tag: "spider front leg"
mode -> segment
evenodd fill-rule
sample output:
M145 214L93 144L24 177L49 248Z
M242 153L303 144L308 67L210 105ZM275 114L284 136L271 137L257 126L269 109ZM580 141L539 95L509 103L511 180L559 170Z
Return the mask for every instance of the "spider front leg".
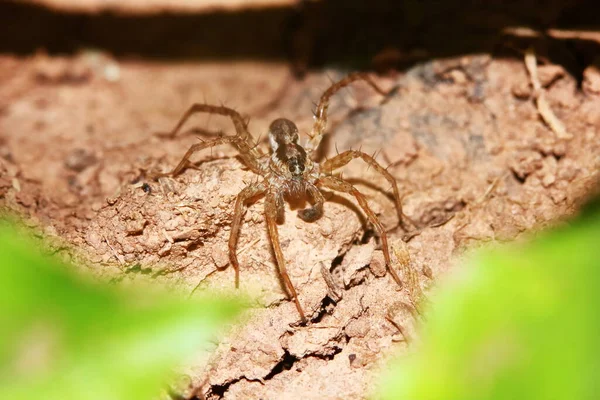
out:
M307 149L313 151L317 149L323 137L327 123L327 113L329 105L329 101L332 96L340 90L355 81L361 80L365 82L381 95L386 96L389 94L376 85L368 74L359 72L356 73L352 73L341 80L333 84L323 93L321 97L315 113L315 121L310 136L311 137L307 145Z
M251 184L245 187L237 196L235 205L232 225L228 245L230 262L235 270L235 284L236 288L239 288L239 264L236 251L236 248L239 235L239 231L242 223L242 219L245 210L244 206L247 200L264 193L267 188L265 181Z
M269 235L275 255L277 265L289 295L293 298L297 309L303 322L307 319L299 302L297 293L288 275L283 254L280 243L277 225L278 216L282 215L283 201L277 199L282 195L268 191L265 202L265 212L268 231Z
M405 222L407 221L414 226L417 227L416 223L403 212L402 205L397 183L393 176L384 168L371 156L361 151L350 150L341 153L334 157L325 161L321 165L321 171L330 174L335 170L347 165L350 161L357 158L361 159L385 177L392 187L400 225L406 230L410 230Z
M192 105L183 115L175 127L166 137L171 139L175 137L187 120L195 113L204 113L220 115L228 117L232 120L236 131L235 139L228 142L234 145L240 153L240 155L250 169L257 174L260 169L258 160L262 155L255 144L251 135L248 131L246 122L238 112L228 107L197 103ZM192 150L192 146L182 161L183 162L195 151L200 149ZM216 143L220 138L211 142L215 145L221 143Z
M392 265L388 246L387 235L383 226L369 206L365 196L361 193L351 184L333 176L326 176L319 179L318 186L328 188L333 190L350 194L355 197L359 205L365 213L368 219L373 225L377 231L381 239L382 243L384 257L389 270L393 278L400 287L402 287L403 283Z

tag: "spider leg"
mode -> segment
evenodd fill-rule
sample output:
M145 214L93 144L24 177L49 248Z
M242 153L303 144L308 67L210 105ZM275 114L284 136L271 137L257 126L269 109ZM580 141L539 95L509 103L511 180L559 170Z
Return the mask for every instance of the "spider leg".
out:
M278 268L287 290L293 299L297 309L303 322L307 320L299 302L297 293L290 279L285 265L285 261L279 239L277 224L278 215L282 213L278 208L283 206L283 202L278 201L277 199L280 195L268 191L265 203L265 212L268 230L269 235L275 255Z
M332 84L322 95L315 111L315 121L310 136L311 137L306 147L309 150L316 150L321 142L327 123L327 114L330 98L341 89L347 86L353 82L361 80L365 82L380 94L386 96L388 93L383 90L370 78L368 74L361 72L352 73L339 81Z
M237 148L242 158L253 171L257 172L260 168L258 161L262 154L256 146L252 137L247 128L247 124L238 112L228 107L197 103L191 106L183 115L175 127L166 137L171 139L175 137L187 120L195 113L204 113L221 115L231 118L236 131L236 139L229 142Z
M330 174L335 170L344 166L354 159L359 158L361 159L385 177L392 187L400 225L406 230L408 230L406 221L416 227L416 223L403 212L402 205L397 183L393 176L384 168L371 156L361 151L350 150L339 154L325 161L321 165L321 171Z
M176 167L172 171L165 173L154 174L154 178L158 178L168 176L173 176L177 175L184 169L185 169L189 162L189 159L195 152L218 145L227 143L232 144L236 143L240 139L236 136L225 136L213 140L194 144L190 147Z
M166 136L169 138L174 138L185 123L194 113L202 113L215 114L230 117L235 127L237 134L242 137L251 137L246 129L246 125L241 115L236 111L228 107L197 103L195 103L185 112L171 132Z
M265 181L253 183L245 187L238 195L235 202L233 220L228 245L230 262L235 271L235 285L237 289L239 286L239 264L236 251L236 248L239 235L239 231L242 223L242 218L244 214L245 210L244 206L246 201L253 197L264 193L267 188Z
M381 239L382 243L384 257L389 270L393 278L400 287L404 285L397 273L393 268L388 246L387 235L383 226L368 204L365 196L361 193L351 184L333 176L326 176L319 179L317 185L323 187L353 195L356 199L359 205L363 210L369 220L373 225L377 231Z

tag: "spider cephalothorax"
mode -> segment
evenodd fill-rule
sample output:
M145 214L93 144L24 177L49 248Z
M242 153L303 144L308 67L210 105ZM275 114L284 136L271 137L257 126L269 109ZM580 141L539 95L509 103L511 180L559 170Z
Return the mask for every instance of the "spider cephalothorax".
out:
M324 199L320 187L353 195L377 231L381 239L384 256L390 273L399 286L403 286L400 278L392 267L386 232L378 219L369 206L365 197L353 185L339 177L332 175L334 171L349 163L352 159L360 158L385 177L392 186L400 224L406 229L406 221L411 221L403 213L396 181L391 174L369 155L360 151L353 150L345 151L319 164L312 158L321 141L327 122L327 110L330 97L343 87L354 81L363 80L382 95L387 95L364 73L354 73L330 86L322 95L315 114L315 123L307 141L304 146L299 143L299 134L296 125L288 119L280 118L272 122L269 129L270 155L264 154L254 142L241 115L234 110L227 107L204 104L194 104L183 116L169 136L174 137L188 118L193 114L199 112L217 114L230 117L234 124L237 134L233 136L223 136L208 142L195 144L189 149L180 162L172 171L158 176L176 175L186 167L190 157L194 152L220 144L228 143L236 148L247 167L264 178L247 186L239 193L235 203L232 226L229 241L230 261L235 271L236 288L239 284L239 265L236 252L236 246L246 201L260 195L265 196L265 213L268 231L279 270L286 287L294 302L303 321L305 316L294 287L288 275L276 225L284 218L284 198L293 199L308 197L312 206L298 211L298 217L306 221L314 221L322 215Z
M272 154L271 159L274 167L273 171L279 175L297 180L301 180L305 178L305 171L309 172L306 167L309 160L306 152L302 146L298 143L299 138L297 126L291 121L283 117L272 122L269 129L269 141L271 145Z
M281 195L293 198L298 198L309 195L314 203L313 207L299 211L297 216L308 222L313 221L321 216L323 200L319 190L313 185L318 178L318 165L309 158L305 149L298 142L299 138L297 126L289 119L281 118L272 122L269 129L269 141L271 145L271 156L268 160L269 174L266 179L271 183L272 189ZM282 213L282 208L277 211ZM282 219L278 214L278 220Z

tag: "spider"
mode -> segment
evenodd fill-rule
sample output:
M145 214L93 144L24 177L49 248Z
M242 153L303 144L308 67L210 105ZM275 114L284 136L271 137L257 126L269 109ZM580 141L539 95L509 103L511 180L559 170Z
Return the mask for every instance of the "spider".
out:
M239 288L239 265L236 248L246 202L259 196L265 196L265 214L268 232L279 271L288 293L292 298L303 322L307 319L288 274L278 232L278 224L284 221L284 200L304 198L309 200L310 206L298 211L297 216L306 222L313 222L323 214L324 197L320 188L346 193L354 197L381 238L384 256L388 270L397 284L402 288L402 281L392 266L386 231L381 223L369 206L366 197L350 183L332 173L355 159L361 159L384 177L391 184L400 225L408 231L406 221L416 226L403 212L397 184L393 176L371 156L361 151L348 150L320 163L315 160L317 150L325 133L329 100L336 92L355 81L363 81L381 95L388 96L366 73L352 73L331 85L322 95L316 109L314 126L304 145L300 145L298 128L292 121L280 117L270 124L268 135L271 150L270 154L264 154L257 146L247 128L247 123L238 112L228 107L205 104L193 104L185 113L174 128L167 136L173 138L192 114L199 113L215 114L229 117L234 125L237 135L221 136L213 140L192 145L175 168L167 173L154 174L156 178L177 175L188 166L190 158L195 152L221 144L229 144L236 148L244 164L263 179L246 186L238 195L235 202L233 220L228 243L230 263L235 270L235 286Z

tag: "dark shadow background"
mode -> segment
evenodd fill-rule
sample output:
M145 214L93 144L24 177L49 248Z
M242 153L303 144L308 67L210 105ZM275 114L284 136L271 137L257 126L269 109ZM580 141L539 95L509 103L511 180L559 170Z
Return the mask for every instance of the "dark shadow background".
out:
M502 29L511 26L525 26L538 30L553 28L598 31L600 24L597 0L462 0L327 0L319 2L299 2L296 7L255 9L232 12L218 12L199 14L165 14L145 16L125 16L106 13L95 15L62 13L35 6L5 1L0 3L0 52L27 55L41 48L52 54L71 53L87 48L101 48L119 57L138 57L148 59L191 59L230 60L239 59L288 60L300 76L307 68L336 65L351 69L372 68L375 57L385 49L393 49L391 56L379 61L401 69L423 60L474 53L486 52L515 57L522 57L510 46L523 47L534 43L537 51L569 69L574 76L579 77L584 68L599 54L599 41L545 38L524 40L502 36Z

